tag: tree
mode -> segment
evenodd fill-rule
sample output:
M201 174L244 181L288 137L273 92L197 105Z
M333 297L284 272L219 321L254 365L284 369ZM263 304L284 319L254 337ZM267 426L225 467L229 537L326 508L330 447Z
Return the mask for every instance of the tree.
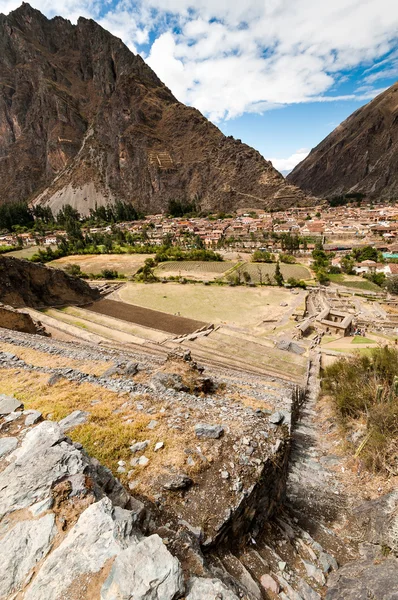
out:
M258 276L260 286L264 285L263 284L263 273L262 269L260 265L257 265L257 268L256 268Z
M273 257L271 253L267 251L263 250L257 250L253 253L252 258L252 262L260 262L269 263L273 262Z
M280 269L280 265L279 260L276 264L275 272L274 274L274 278L276 283L279 287L283 286L284 279L282 273Z
M327 285L329 282L330 281L326 271L324 268L318 268L316 271L316 278L320 285Z
M250 283L251 279L250 273L248 271L244 271L243 273L243 277L245 281L246 284Z
M341 267L343 272L347 274L352 274L354 273L355 259L353 258L349 255L342 257L341 263Z
M393 275L387 279L386 286L387 289L389 293L394 295L398 295L398 275Z

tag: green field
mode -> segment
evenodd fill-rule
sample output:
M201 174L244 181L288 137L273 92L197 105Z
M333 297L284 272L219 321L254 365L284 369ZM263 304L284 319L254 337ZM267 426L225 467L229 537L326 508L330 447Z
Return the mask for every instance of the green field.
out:
M382 291L380 287L373 283L361 277L357 276L347 276L343 274L329 274L330 281L337 284L341 285L345 287L367 291L371 291L378 292Z
M244 263L239 269L243 272L245 271L249 273L252 282L256 283L260 283L260 279L262 275L264 283L264 277L267 275L272 278L275 272L276 267L275 263ZM291 278L307 280L311 279L310 271L305 266L294 264L286 264L280 263L280 269L285 280Z
M195 277L207 279L212 279L219 275L223 275L237 263L229 262L205 261L168 261L160 264L156 269L155 273L158 277L167 276L175 276L180 275L183 277Z
M44 247L40 247L35 245L18 250L7 253L8 256L13 256L17 258L29 259L41 249L42 249L43 251ZM53 250L56 246L51 246ZM49 247L49 246L46 246L46 250Z
M352 341L352 344L372 344L377 343L376 340L360 336L355 336Z
M211 286L200 285L190 286L184 286L174 283L166 283L142 284L127 282L116 294L122 301L173 314L178 313L182 316L210 323L226 323L237 326L252 327L264 321L268 322L279 319L291 310L298 302L302 302L302 296L292 295L290 291L275 287L261 287L251 288L247 287ZM280 306L280 303L287 303L289 306Z

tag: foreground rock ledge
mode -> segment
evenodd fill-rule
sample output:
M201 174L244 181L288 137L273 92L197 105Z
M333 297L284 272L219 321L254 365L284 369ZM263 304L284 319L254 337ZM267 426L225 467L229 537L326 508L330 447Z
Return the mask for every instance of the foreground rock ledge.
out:
M112 600L134 597L134 600L172 600L184 596L188 600L221 597L225 600L237 600L237 596L226 588L219 580L184 576L179 560L170 553L158 534L145 536L139 526L144 512L143 506L128 494L107 469L96 465L64 435L59 424L48 421L23 429L24 416L21 410L20 416L13 412L13 421L3 419L0 426L10 438L10 428L19 446L10 445L9 452L0 459L0 539L2 554L0 565L0 599L9 599L19 597L28 600L55 600L70 598Z

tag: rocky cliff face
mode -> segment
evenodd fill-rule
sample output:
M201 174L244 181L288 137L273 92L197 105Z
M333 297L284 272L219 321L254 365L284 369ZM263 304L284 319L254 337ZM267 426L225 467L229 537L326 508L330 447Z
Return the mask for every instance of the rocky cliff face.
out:
M47 306L60 306L68 304L82 304L90 302L99 297L99 292L80 279L70 276L58 269L53 269L37 264L7 256L0 256L0 301L17 308L25 306L37 308Z
M385 199L396 198L398 193L398 83L396 83L365 106L355 112L316 147L292 172L288 177L288 181L314 194L322 196L331 196L349 192L361 192L368 196Z
M280 173L255 150L237 140L227 137L195 109L181 104L139 56L132 54L124 44L91 20L80 18L76 26L60 17L49 20L26 3L7 16L0 15L0 197L3 201L29 198L35 202L49 204L56 212L66 202L87 213L90 207L117 199L131 201L141 210L151 212L165 210L170 199L194 201L203 209L231 210L240 207L288 206L311 202L300 190L286 182Z

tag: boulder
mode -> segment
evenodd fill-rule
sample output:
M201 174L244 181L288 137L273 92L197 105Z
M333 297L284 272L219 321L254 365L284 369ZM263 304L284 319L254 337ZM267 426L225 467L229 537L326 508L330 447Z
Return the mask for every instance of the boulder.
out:
M348 563L330 576L328 582L328 590L326 594L326 600L369 600L370 598L380 600L397 600L398 596L398 559L392 557L386 558L379 557L376 561L374 558L366 558Z
M166 479L163 483L163 488L172 491L177 491L183 489L185 489L193 484L192 479L187 475L182 473L173 475Z
M141 451L145 450L149 443L149 440L144 440L146 441L138 442L134 443L131 447L130 445L130 451L134 454Z
M112 503L107 497L91 505L81 514L77 522L60 544L48 557L25 594L25 600L57 600L67 597L66 592L72 588L73 584L85 575L96 574L103 568L107 561L116 556L128 545L137 543L139 539L133 536L131 526L116 519ZM128 521L130 517L129 511L123 511L122 520ZM127 540L124 534L127 530Z
M188 587L188 592L186 596L186 600L238 600L238 597L219 580L215 579L208 579L195 577L190 580Z
M141 540L138 544L129 546L117 556L112 566L111 571L101 590L100 600L110 600L134 598L134 600L173 600L184 593L184 582L182 570L177 558L173 557L163 543L161 538L156 534Z
M266 591L270 591L275 594L278 594L280 589L279 583L274 580L269 574L264 574L260 579L261 584Z
M30 426L37 423L38 422L42 419L42 414L40 411L34 410L28 410L23 412L25 416L26 414L25 423L26 426Z
M224 432L224 428L220 425L211 425L203 423L199 423L195 425L195 433L196 437L201 438L219 439Z
M6 598L12 593L21 589L29 573L36 565L40 561L46 556L50 549L54 538L57 532L55 524L55 515L51 513L36 520L30 520L18 522L15 526L11 528L1 540L1 565L0 588L0 598Z
M15 437L3 437L5 438L0 438L0 458L1 458L6 455L13 451L17 447L18 443L18 439Z
M362 531L362 538L368 542L386 546L390 548L396 553L398 553L398 489L392 492L384 495L377 499L363 503L353 510L352 514L355 520L355 531Z
M84 472L86 465L82 453L72 445L62 441L64 437L58 425L48 421L44 422L29 430L23 439L21 445L9 455L11 462L0 474L0 519L7 513L28 507L48 497L50 494L53 483L61 478Z
M4 394L0 394L0 416L7 415L19 409L23 410L23 403L18 400L12 396L9 396Z
M59 420L59 425L62 431L65 432L87 422L90 413L83 411L79 410L75 410L69 415L60 421Z

